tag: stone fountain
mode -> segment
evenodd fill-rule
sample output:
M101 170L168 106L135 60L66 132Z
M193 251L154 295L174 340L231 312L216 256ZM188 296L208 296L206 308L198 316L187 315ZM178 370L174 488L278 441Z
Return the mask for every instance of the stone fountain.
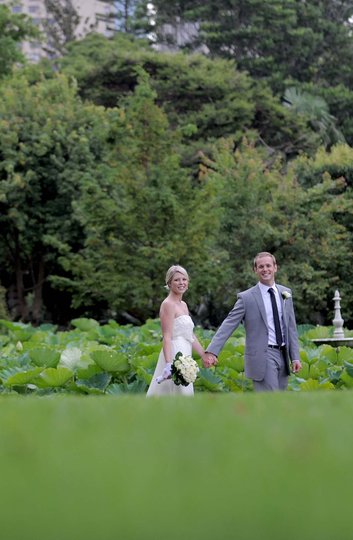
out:
M333 298L334 302L334 318L332 322L334 327L333 338L326 338L312 339L311 341L317 345L328 344L334 347L344 346L353 348L353 337L345 337L343 325L344 321L341 315L340 302L341 298L337 289Z

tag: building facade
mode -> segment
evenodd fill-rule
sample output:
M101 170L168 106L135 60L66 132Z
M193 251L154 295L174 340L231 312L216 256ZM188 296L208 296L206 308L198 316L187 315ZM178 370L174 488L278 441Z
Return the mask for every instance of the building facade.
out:
M34 24L38 26L43 32L44 38L43 42L35 41L22 43L22 51L30 61L35 62L48 55L48 50L50 50L50 44L48 40L46 43L45 22L50 23L50 19L51 15L47 13L45 6L44 0L20 0L16 2L8 0L0 0L0 4L8 5L13 13L23 13L29 16ZM100 33L109 37L112 33L112 24L109 19L109 14L111 14L113 9L112 5L98 0L72 0L72 4L79 16L80 21L75 30L75 36L79 39L85 36L88 32L93 31Z

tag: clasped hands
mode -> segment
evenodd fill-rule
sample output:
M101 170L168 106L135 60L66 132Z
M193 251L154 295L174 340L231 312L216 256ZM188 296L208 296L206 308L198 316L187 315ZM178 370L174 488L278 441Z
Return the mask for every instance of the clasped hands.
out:
M212 353L206 351L202 357L202 360L205 368L209 368L217 365L218 360L217 356Z

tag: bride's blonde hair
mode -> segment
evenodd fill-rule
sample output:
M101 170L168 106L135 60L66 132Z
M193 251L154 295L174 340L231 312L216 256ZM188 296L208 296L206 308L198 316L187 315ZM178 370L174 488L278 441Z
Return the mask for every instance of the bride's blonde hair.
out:
M169 290L169 286L172 279L174 275L178 272L182 274L189 280L189 276L186 270L182 266L178 265L172 265L168 270L165 277L165 284L166 282L165 288Z

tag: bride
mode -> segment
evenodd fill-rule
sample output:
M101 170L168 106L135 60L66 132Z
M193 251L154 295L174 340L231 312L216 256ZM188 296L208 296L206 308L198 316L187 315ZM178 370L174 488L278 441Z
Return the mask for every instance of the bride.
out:
M162 303L160 309L160 316L163 339L163 345L151 383L147 392L147 396L180 394L187 395L193 395L194 391L192 383L187 386L177 385L170 379L171 373L171 364L177 352L179 351L185 355L191 355L192 349L202 358L205 367L209 367L208 359L203 348L194 334L194 324L189 314L187 304L182 300L183 294L187 291L189 282L189 277L186 270L182 267L178 265L173 265L168 270L166 276L166 287L169 292L168 296ZM159 385L155 378L162 376L164 380Z

